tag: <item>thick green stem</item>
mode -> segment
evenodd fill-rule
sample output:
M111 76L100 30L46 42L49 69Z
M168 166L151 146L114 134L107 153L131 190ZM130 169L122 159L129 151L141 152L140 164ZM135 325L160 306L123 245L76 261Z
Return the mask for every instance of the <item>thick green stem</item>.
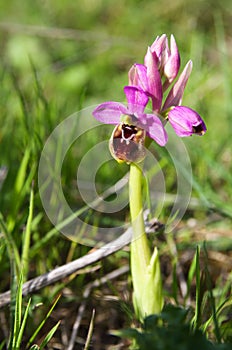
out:
M132 163L130 167L129 193L130 211L133 230L133 237L131 247L133 251L137 252L138 247L140 251L138 251L142 265L146 266L150 263L151 254L147 238L145 231L143 215L142 190L142 169L136 164Z
M150 262L151 257L151 253L145 231L143 215L142 190L142 169L136 164L132 163L130 166L129 193L130 209L131 219L133 231L133 235L131 245L131 270L134 292L135 300L137 295L141 295L144 287L144 282L145 272Z

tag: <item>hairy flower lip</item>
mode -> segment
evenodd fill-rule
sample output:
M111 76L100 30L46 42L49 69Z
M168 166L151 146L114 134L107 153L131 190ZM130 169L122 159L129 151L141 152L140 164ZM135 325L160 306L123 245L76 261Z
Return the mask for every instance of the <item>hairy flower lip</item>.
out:
M146 131L141 129L136 126L123 123L116 125L113 131L111 137L109 141L109 149L112 156L118 163L124 162L129 163L134 162L139 163L145 158L146 154L146 149L144 145L145 141Z

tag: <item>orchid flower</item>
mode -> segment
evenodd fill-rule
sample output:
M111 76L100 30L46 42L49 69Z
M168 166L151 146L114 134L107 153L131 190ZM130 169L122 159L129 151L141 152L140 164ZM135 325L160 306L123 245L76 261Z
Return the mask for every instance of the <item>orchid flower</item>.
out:
M108 124L115 124L116 126L112 134L110 141L110 150L114 158L119 161L138 162L142 160L145 156L143 147L144 145L146 135L153 139L161 146L165 145L168 137L163 125L158 115L154 114L146 114L144 111L149 99L146 93L137 87L125 86L124 91L127 101L127 106L121 103L112 101L103 103L97 106L93 112L94 117L101 122Z
M177 135L181 137L194 135L204 135L206 127L202 119L197 112L190 108L182 105L183 93L192 69L192 61L188 62L176 81L180 66L180 56L174 36L170 36L170 47L166 34L157 37L153 43L148 49L144 59L144 64L134 64L129 71L129 85L124 87L124 91L127 101L127 105L111 101L100 104L93 110L93 116L101 122L115 125L109 144L111 154L117 161L130 163L129 194L130 211L133 234L131 245L131 272L134 292L133 297L133 302L136 313L140 320L152 313L159 313L162 309L164 300L162 290L162 282L157 248L152 253L146 236L143 216L142 191L142 182L143 176L142 167L136 164L145 158L145 137L147 136L154 140L161 146L165 146L168 136L163 126L169 121ZM150 99L152 106L152 113L146 113L145 109ZM169 87L170 89L163 103L163 94Z
M167 80L162 84L162 74L166 75L169 84L174 80L178 72L180 60L177 46L174 37L171 35L171 49L168 48L166 34L156 39L145 55L145 65L139 64L134 64L129 71L128 75L129 79L129 84L143 90L151 100L153 112L168 121L169 121L174 130L179 137L191 136L192 134L203 135L206 131L205 123L197 112L186 106L181 106L184 90L192 69L192 60L188 61L179 77L170 90L162 107L163 90L165 89Z

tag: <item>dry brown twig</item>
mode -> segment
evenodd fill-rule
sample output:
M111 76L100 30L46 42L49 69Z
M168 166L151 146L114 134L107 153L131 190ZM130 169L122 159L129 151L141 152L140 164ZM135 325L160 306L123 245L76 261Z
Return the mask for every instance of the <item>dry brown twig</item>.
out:
M43 288L67 277L86 267L99 261L123 248L130 243L132 235L132 229L130 226L123 234L116 239L108 243L102 247L80 258L61 266L54 269L44 274L34 278L24 283L22 289L22 295L25 296L29 294L39 290ZM106 198L116 191L120 191L124 187L126 183L127 175L120 180L113 186L106 190L101 196L102 197L96 199L92 204L96 207ZM155 219L149 221L151 222L146 221L145 226L146 233L154 232L159 230L161 224ZM10 303L10 290L1 294L0 295L0 308Z
M88 266L101 260L123 248L129 244L131 240L132 234L132 229L130 226L123 234L116 239L100 248L80 258L66 264L58 267L48 272L30 280L24 283L22 289L22 295L25 296L29 294L39 290L43 288L67 277ZM0 308L10 303L10 290L1 294L0 295ZM148 234L151 230L155 231L159 230L159 225L156 221L154 226L154 220L150 220L152 221L146 223L145 229Z
M103 284L107 283L110 280L112 280L120 276L125 273L129 271L129 266L123 266L111 272L99 279L94 280L94 281L89 283L85 288L84 292L83 293L83 300L80 305L77 314L76 319L73 326L72 332L68 346L67 350L73 350L75 343L77 335L86 306L87 302L87 298L88 298L92 290L93 289L98 287Z
M77 272L77 271L86 267L114 253L129 244L131 239L132 229L128 228L120 237L102 247L95 251L80 258L66 264L56 268L49 272L28 281L23 284L22 295L25 296L29 294L39 290L44 287L52 284L72 274ZM10 303L10 290L1 294L0 295L0 308Z

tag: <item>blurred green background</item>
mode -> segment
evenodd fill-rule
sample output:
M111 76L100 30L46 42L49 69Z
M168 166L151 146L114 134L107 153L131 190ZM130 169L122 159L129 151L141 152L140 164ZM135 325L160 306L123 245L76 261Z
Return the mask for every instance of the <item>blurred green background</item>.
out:
M196 219L198 230L190 225L184 232L185 246L192 243L190 237L194 236L193 242L214 239L215 249L222 247L222 239L227 239L223 249L225 256L231 256L232 214L232 154L231 150L232 114L231 90L232 86L232 33L231 29L232 17L232 0L172 0L154 1L126 0L85 0L79 1L64 0L10 1L1 1L0 10L0 165L2 171L7 170L6 178L1 174L0 199L0 210L7 226L14 238L19 251L22 245L22 236L28 214L30 190L33 182L35 191L34 216L31 241L29 277L36 276L72 258L78 257L87 251L80 247L70 254L70 243L62 238L59 234L47 236L52 227L51 223L47 220L40 202L37 185L37 166L44 143L54 128L69 115L83 108L109 100L124 101L123 88L127 83L127 72L134 62L142 63L148 45L152 43L157 35L164 33L175 36L181 56L182 69L190 58L193 62L193 70L185 92L183 103L196 110L204 119L208 129L205 137L192 137L184 140L191 160L194 178L193 187L193 198L197 198L197 206L190 207L183 222L188 223L187 219L192 218ZM66 166L63 172L63 181L67 195L77 208L83 205L74 195L76 165L88 147L99 140L99 135L92 135L78 145L78 152L74 151L66 161ZM127 167L119 167L115 161L113 166L105 167L99 179L105 189L106 184L112 185L127 171ZM9 263L4 239L1 234L1 259L2 291L9 289ZM167 193L173 193L175 186L174 167L166 161L165 168ZM111 128L106 128L104 138L110 137ZM72 286L75 288L82 286L83 280ZM39 300L46 301L45 294L40 295ZM46 244L42 244L44 237L47 237ZM165 209L161 219L165 221ZM161 150L160 158L166 154ZM127 214L118 219L123 220ZM52 297L55 293L50 291Z
M200 191L213 203L219 204L231 214L229 199L231 195L231 175L231 149L230 145L231 125L231 66L230 62L231 50L231 22L232 6L230 1L199 0L193 1L117 1L86 1L24 1L20 3L16 1L5 2L0 5L1 68L0 115L1 121L0 140L1 144L0 153L1 165L7 166L10 170L18 167L23 153L28 144L33 143L34 155L38 159L43 144L55 126L69 115L84 107L109 100L124 101L123 86L127 84L127 73L133 62L142 62L147 46L152 43L156 36L163 33L174 34L179 47L183 67L190 58L193 60L193 71L186 89L183 103L197 110L205 120L209 132L202 138L193 138L185 139L193 166L195 178L200 184Z

